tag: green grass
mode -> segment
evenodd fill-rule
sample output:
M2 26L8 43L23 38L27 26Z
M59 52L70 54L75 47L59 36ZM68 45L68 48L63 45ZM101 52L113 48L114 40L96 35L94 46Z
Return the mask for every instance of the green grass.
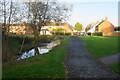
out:
M118 39L120 39L120 37L110 37L96 36L81 36L80 38L86 43L86 47L88 50L94 57L99 59L100 58L114 54L118 53L119 51L120 53L120 49L118 47Z
M119 74L120 76L120 63L114 63L110 65L111 68L114 72Z
M69 35L68 38L66 35L62 41L61 45L56 47L47 54L40 55L28 58L28 59L21 60L19 61L15 61L9 62L5 64L3 64L3 78L65 78L66 76L66 71L64 61L66 53L67 48L66 44L67 45L69 39Z
M4 41L3 43L7 43L2 45L5 46L7 46L6 50L3 51L3 55L5 53L8 54L9 60L7 57L3 57L8 59L6 59L6 60L4 58L4 63L5 61L8 60L7 61L12 60L16 58L23 52L27 51L33 48L34 48L35 44L34 46L35 39L34 41L34 36L32 35L22 35L12 34L8 36L7 34L5 37L2 38L7 38L6 41L7 42ZM43 43L47 43L58 39L62 37L63 36L47 36L44 35L40 36L40 41L38 42ZM21 46L24 38L25 38L24 44L22 50L22 52L20 53L19 54ZM7 53L6 52L7 49Z
M103 57L109 56L114 54L118 54L116 53L120 52L120 46L118 46L120 38L120 37L117 37L113 36L115 37L110 37L96 36L81 36L80 38L86 43L86 47L92 56L98 59L99 59ZM114 72L120 75L120 63L113 63L109 65L108 65Z

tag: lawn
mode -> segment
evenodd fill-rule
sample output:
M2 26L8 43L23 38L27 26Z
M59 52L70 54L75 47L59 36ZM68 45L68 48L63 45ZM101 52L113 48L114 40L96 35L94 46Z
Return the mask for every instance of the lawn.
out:
M114 63L110 65L111 68L114 72L119 74L120 76L120 63Z
M120 46L118 46L120 42L118 41L120 41L120 37L114 37L116 36L112 37L108 37L96 36L81 36L80 38L86 43L86 47L90 53L91 55L92 53L92 56L98 59L102 58L103 57L109 56L114 54L118 54L116 53L120 52ZM120 63L113 63L109 65L108 65L114 72L120 75Z
M3 72L2 77L5 78L65 78L66 76L66 71L64 61L67 49L67 46L66 46L68 42L69 38L69 36L65 36L63 40L62 41L61 45L56 47L47 54L40 55L28 58L29 59L26 59L18 61L14 61L3 64Z
M119 50L118 46L119 48L118 43L118 39L120 39L120 37L117 37L113 36L115 37L110 37L96 36L81 36L80 38L86 43L86 47L88 50L94 57L99 59L100 58L114 54L115 54L119 52L120 52L120 48Z

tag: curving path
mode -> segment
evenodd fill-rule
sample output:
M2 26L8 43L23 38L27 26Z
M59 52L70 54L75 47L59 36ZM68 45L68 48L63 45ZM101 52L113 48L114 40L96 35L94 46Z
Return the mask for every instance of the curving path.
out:
M120 63L120 51L119 53L109 56L101 58L101 60L103 63L108 65L114 63Z
M70 39L70 41L68 45L68 51L65 63L67 68L68 73L67 76L69 78L116 78L119 76L115 74L107 67L101 62L96 60L90 56L88 52L85 48L85 43L80 39L78 37L72 36Z

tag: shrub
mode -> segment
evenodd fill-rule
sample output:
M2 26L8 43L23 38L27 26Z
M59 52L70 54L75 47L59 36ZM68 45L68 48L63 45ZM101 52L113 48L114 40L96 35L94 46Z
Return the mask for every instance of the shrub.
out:
M61 32L57 32L52 34L59 35L71 35L71 33L65 33Z
M71 35L71 33L65 33L65 35Z
M63 33L64 29L60 28L57 28L52 30L52 34L60 35L64 35L64 31Z
M57 32L54 34L59 35L64 35L64 33L62 32Z
M91 36L91 33L86 33L90 36Z
M91 34L93 35L91 36L103 36L102 33L103 32L96 32Z
M45 35L44 35L40 37L40 42L43 43L47 43L51 41L49 37Z
M43 43L48 43L52 41L56 40L60 38L60 35L48 36L44 35L40 37L40 42Z

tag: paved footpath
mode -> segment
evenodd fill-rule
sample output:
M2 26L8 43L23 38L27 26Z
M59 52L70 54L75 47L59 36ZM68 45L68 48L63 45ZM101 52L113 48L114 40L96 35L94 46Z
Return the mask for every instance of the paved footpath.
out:
M103 63L108 65L114 63L120 63L120 51L119 53L109 56L101 58L101 60Z
M67 77L70 78L117 78L120 77L116 74L115 74L107 67L101 62L96 60L92 57L90 55L86 49L85 48L85 43L80 39L78 37L72 36L70 39L70 41L68 45L68 51L65 63L66 63L66 65L68 72Z

